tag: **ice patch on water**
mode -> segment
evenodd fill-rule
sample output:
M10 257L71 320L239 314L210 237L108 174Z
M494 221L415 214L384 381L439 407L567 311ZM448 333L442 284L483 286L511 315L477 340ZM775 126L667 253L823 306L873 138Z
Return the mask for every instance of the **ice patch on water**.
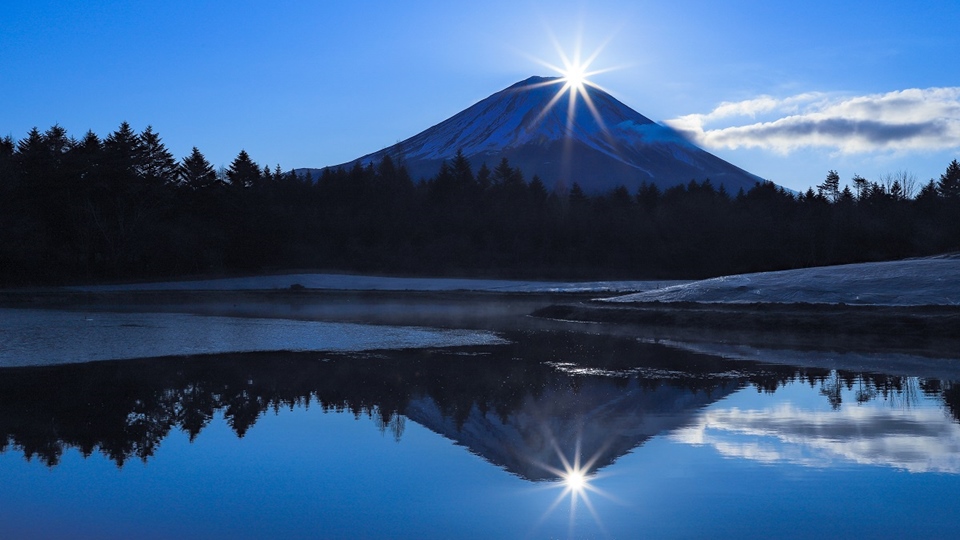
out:
M287 319L204 316L175 313L97 313L12 309L0 309L0 367L77 363L102 360L263 351L357 351L381 349L444 347L503 344L507 342L492 332L292 320Z

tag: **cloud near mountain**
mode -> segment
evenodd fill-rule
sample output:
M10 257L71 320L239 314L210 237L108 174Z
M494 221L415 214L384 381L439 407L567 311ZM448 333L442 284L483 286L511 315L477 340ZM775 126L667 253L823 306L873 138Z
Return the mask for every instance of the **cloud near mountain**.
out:
M767 96L736 102L725 102L709 113L688 115L664 122L702 146L713 149L759 148L785 154L803 148L815 147L831 149L847 154L892 151L925 151L960 148L960 87L912 89L854 97L829 95L824 93L806 93L779 99Z

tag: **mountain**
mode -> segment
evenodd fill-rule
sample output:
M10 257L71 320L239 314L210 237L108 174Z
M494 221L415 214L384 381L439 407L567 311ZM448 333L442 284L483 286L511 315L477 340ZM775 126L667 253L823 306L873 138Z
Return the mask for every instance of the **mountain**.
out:
M554 481L561 478L559 472L564 470L563 460L573 463L579 451L582 464L590 463L589 474L610 465L653 437L679 429L692 423L702 409L736 391L740 387L732 380L701 393L666 384L646 388L621 384L613 377L583 377L577 379L576 387L544 387L538 395L527 395L516 409L503 416L494 409L482 411L475 406L461 423L453 419L430 397L411 400L403 412L407 418L453 441L486 460L522 478L532 481Z
M624 184L632 193L643 181L663 188L709 178L715 186L724 185L728 192L751 188L763 180L695 146L674 130L654 122L620 102L604 91L590 86L583 86L594 107L593 111L581 95L577 95L571 115L569 92L558 97L564 82L561 78L530 77L490 96L450 118L400 143L340 165L348 169L356 163L378 163L385 154L404 164L414 179L434 177L444 160L451 160L459 150L469 159L475 170L485 162L492 170L505 156L511 165L522 170L527 180L538 174L548 187L569 187L576 181L587 193L600 193Z

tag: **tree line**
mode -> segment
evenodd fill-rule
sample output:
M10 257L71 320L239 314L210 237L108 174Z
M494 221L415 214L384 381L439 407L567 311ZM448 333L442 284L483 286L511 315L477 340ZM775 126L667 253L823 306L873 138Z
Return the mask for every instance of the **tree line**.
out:
M227 168L215 169L197 148L178 162L150 126L138 134L126 122L103 139L90 131L78 140L56 125L43 132L35 128L20 140L0 138L0 280L9 285L305 269L407 274L573 279L610 278L699 278L725 274L922 256L960 249L960 162L952 161L940 178L919 186L910 174L887 175L874 183L856 175L844 188L835 170L804 193L795 194L767 182L733 194L703 178L665 189L645 183L633 194L623 186L603 194L587 194L576 182L567 190L549 192L539 177L528 178L506 160L474 169L462 153L442 165L436 175L418 182L410 177L401 160L385 156L380 163L325 170L317 177L259 165L242 149Z
M723 397L732 390L748 385L770 394L793 383L803 383L819 390L835 410L844 406L843 391L854 392L855 403L910 397L937 399L952 418L960 421L960 383L936 379L915 379L879 374L737 361L644 344L628 338L580 334L515 334L508 335L509 344L479 349L489 353L482 362L453 350L405 350L359 361L353 353L327 354L327 362L318 362L315 353L251 353L156 359L138 359L24 368L7 371L0 380L0 453L20 452L26 458L54 467L68 449L74 448L86 457L98 452L121 467L130 460L149 460L173 430L185 432L192 441L219 416L238 437L243 437L266 413L307 406L371 419L381 432L401 439L409 403L429 398L445 418L453 421L459 430L475 412L496 414L504 423L530 403L565 395L575 401L581 384L588 379L607 387L610 397L637 387L649 396L665 389ZM613 372L630 373L641 359L646 370L619 378L571 374L554 368L545 358ZM736 378L714 376L719 373L738 373Z

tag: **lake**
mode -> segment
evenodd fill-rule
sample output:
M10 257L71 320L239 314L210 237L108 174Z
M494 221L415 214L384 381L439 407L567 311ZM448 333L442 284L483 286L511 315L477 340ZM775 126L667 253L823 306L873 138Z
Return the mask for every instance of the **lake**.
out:
M636 329L532 319L524 316L542 297L447 294L437 295L337 295L297 302L242 298L188 305L173 300L142 306L101 304L60 310L0 309L0 534L5 538L323 537L328 538L526 538L955 537L960 487L960 360L895 351L797 350L662 340Z

